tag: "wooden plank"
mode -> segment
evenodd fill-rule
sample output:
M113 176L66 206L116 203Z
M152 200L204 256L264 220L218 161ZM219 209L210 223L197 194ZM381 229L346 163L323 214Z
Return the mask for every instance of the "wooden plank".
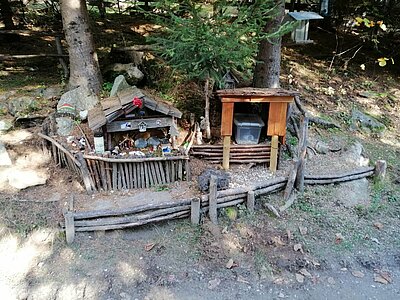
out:
M135 130L139 129L139 124L144 123L146 124L146 128L154 128L169 127L171 126L173 121L171 117L154 117L149 118L137 119L132 119L120 121L114 121L111 123L107 124L106 129L107 127L107 132L111 133L114 132L122 132Z
M223 103L222 106L221 126L221 136L231 136L232 134L233 121L234 103Z
M224 96L221 100L222 103L272 103L292 103L295 99L291 96L248 96L238 97L232 96L230 97Z
M140 171L141 185L142 188L145 188L144 170L144 163L139 163L140 167Z
M135 180L135 176L134 172L133 163L126 163L128 164L129 174L130 174L131 186L132 189L136 188Z
M75 235L74 216L73 212L68 212L64 214L65 223L66 237L67 244L69 244L73 243Z
M246 205L249 212L254 212L255 202L255 195L254 191L249 191L247 195L247 205Z
M122 106L126 105L132 103L132 102L135 97L139 98L143 98L144 96L144 95L141 90L135 87L130 87L122 90L117 93L117 97L118 97Z
M161 179L163 184L167 183L166 180L165 171L164 166L162 162L158 162L159 168L161 175Z
M170 175L171 170L170 166L171 162L167 161L165 163L166 178L166 182L169 183L171 182L171 173Z
M175 166L176 161L175 163L175 161L171 161L171 182L175 182L176 181Z
M158 184L162 185L160 184L162 184L161 174L158 163L156 162L154 162L155 173L156 173Z
M95 130L100 128L107 123L107 120L103 111L102 107L99 105L93 108L94 109L89 110L88 115L88 122L90 129Z
M191 223L195 225L198 225L200 222L200 205L201 203L199 198L193 198L191 202Z
M122 175L120 171L120 167L119 166L120 164L119 163L115 165L117 166L116 170L117 168L117 189L120 190L122 189Z
M212 175L210 179L209 188L209 215L210 219L213 224L218 224L217 209L217 177L214 175Z
M274 172L277 170L278 154L278 149L279 145L278 140L278 135L274 135L273 137L272 135L271 146L271 150L270 165L270 169L273 173Z
M107 179L108 190L112 190L113 189L112 184L112 169L110 165L110 163L106 162L104 162L105 164L106 177Z
M186 177L186 181L191 181L191 174L190 163L188 160L184 162L185 166Z
M85 188L87 193L90 194L95 190L94 184L90 175L88 167L86 161L83 157L82 153L80 152L79 151L76 155L76 159L79 161L80 165L80 169Z
M246 88L224 89L216 91L217 95L221 97L226 96L250 96L248 95L257 96L291 96L293 97L299 94L297 91L286 90L281 88L262 88L244 87Z
M145 180L145 184L146 188L149 188L150 186L150 172L148 162L144 162L144 166Z
M179 180L183 180L183 161L179 160L181 161L178 161L178 176Z
M267 131L267 135L270 136L276 135L285 137L286 135L286 119L287 107L287 103L270 103L269 112Z
M118 188L117 182L118 180L118 174L117 165L116 163L112 163L112 188L113 190L117 190Z
M99 166L100 170L100 174L103 188L104 190L108 190L108 186L107 179L105 162L101 161L98 161Z
M186 160L189 159L189 156L182 156L184 155L178 156L169 156L159 157L139 158L126 159L112 158L103 157L92 155L83 155L84 158L87 159L99 160L109 162L121 163L122 162L135 162L156 161L182 160Z
M134 176L134 184L135 188L140 188L140 186L138 178L138 163L132 163L132 165Z
M224 136L223 139L223 169L228 170L229 168L230 150L230 148L231 136Z
M152 166L152 162L148 162L147 165L148 170L149 182L149 186L154 186L155 184L153 173Z

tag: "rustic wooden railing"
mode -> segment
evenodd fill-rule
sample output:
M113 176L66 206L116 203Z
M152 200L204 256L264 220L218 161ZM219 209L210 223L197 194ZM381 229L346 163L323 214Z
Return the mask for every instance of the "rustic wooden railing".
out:
M127 158L125 159L101 157L92 155L85 155L79 152L74 155L52 138L40 133L38 135L44 139L47 143L46 148L50 150L54 162L61 167L66 167L77 174L82 180L87 192L92 193L96 191L100 191L144 188L148 188L152 186L168 184L177 181L190 180L189 156L174 156L143 158Z

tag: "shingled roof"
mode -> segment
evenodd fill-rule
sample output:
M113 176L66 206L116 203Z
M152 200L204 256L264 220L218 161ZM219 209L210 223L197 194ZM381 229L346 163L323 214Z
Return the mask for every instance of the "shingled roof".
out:
M138 107L133 104L133 99L136 97L141 99L144 106L152 110L181 119L182 114L179 110L170 104L165 102L159 97L152 95L150 92L141 90L135 87L131 87L118 92L115 96L104 99L95 107L88 112L88 120L89 126L93 131L113 121L121 116L129 113Z

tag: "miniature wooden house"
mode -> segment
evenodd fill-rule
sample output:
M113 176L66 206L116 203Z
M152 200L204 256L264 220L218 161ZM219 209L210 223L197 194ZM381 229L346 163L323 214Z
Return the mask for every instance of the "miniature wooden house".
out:
M135 87L131 87L118 92L115 96L102 100L100 104L91 110L89 112L88 118L89 126L94 132L96 144L96 135L104 138L104 149L107 151L119 150L123 147L129 150L129 148L145 148L149 142L149 146L157 146L157 144L168 143L172 141L178 134L176 119L181 118L182 114L178 109L149 93ZM96 147L96 152L101 153L98 149L102 149L100 140L100 145Z

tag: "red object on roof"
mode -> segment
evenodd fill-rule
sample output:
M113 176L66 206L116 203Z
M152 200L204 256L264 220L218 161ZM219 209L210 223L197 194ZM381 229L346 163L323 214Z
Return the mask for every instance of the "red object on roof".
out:
M134 97L133 102L134 105L140 108L142 108L143 104L142 100L140 98L136 97Z

